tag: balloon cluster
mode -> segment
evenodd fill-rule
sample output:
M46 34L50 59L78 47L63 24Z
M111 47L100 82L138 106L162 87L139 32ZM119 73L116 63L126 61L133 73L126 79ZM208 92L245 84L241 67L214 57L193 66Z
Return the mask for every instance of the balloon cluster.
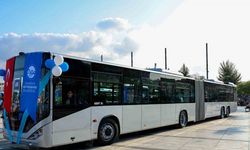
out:
M60 76L61 76L62 72L64 72L68 71L69 67L68 63L64 62L64 60L63 56L59 55L56 55L54 59L47 59L45 62L45 66L50 69L52 69L52 74L57 77Z
M6 71L4 69L0 69L0 76L3 76L4 80L5 80Z

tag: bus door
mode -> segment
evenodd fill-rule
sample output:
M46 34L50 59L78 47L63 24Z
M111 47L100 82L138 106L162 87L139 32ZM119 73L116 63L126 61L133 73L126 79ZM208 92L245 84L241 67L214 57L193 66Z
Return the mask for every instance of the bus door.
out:
M88 101L89 95L88 91L89 81L85 80L70 78L61 78L59 82L54 85L54 91L53 114L53 145L68 144L82 141L90 139L90 131L91 127L90 118L90 113L91 111L89 107Z

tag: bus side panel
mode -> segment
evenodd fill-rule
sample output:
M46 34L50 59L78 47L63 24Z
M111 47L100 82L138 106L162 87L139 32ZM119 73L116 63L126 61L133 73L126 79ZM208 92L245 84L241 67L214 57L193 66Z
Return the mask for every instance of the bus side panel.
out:
M208 118L218 116L220 113L220 106L219 102L205 102L205 118Z
M237 110L237 102L229 102L230 110L232 112L236 112Z
M230 112L233 113L231 112L236 112L237 110L237 102L224 102L224 105L223 105L225 108L225 112L227 107L230 107Z
M188 115L188 121L195 121L195 110L196 104L194 103L184 103L180 104L176 104L176 110L175 114L176 118L176 123L179 123L179 115L182 110L186 110Z
M162 104L161 107L161 126L172 125L176 123L175 108L176 107L175 104Z
M205 117L207 118L219 116L221 112L219 111L221 111L221 107L224 106L226 111L227 106L231 106L230 107L231 112L236 112L237 108L237 103L235 102L206 102L205 105L206 111L205 115L206 115Z
M142 114L142 106L140 105L124 105L123 108L123 128L122 133L127 133L136 131L140 131L142 126L141 124L142 124L141 120Z
M152 105L142 105L142 129L148 129L158 127L160 127L161 117L160 104L156 104Z
M63 145L68 144L75 143L83 141L86 141L91 139L90 128L91 130L91 125L90 118L91 108L86 108L88 109L85 109L76 113L71 114L71 115L64 117L53 122L53 146Z
M112 105L114 106L94 106L92 107L91 116L91 121L95 120L97 121L92 123L91 132L92 139L97 139L98 135L98 128L100 123L102 119L106 117L115 116L119 121L120 129L120 133L124 132L122 130L123 121L122 123L122 106L116 106Z

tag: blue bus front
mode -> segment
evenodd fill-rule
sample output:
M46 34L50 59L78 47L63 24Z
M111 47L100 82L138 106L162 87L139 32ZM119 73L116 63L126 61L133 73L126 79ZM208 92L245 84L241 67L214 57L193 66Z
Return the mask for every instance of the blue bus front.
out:
M27 54L21 54L11 59L7 60L5 80L5 90L4 111L3 115L4 133L4 137L14 144L19 145L27 144L42 147L50 147L51 141L49 136L51 128L50 125L52 121L51 113L50 90L50 70L45 67L45 61L51 57L50 53L29 53ZM43 80L47 77L47 81Z

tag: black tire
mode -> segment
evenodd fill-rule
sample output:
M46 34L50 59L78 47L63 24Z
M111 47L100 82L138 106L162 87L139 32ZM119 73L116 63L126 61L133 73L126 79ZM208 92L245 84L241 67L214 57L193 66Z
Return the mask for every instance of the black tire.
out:
M230 107L227 107L225 117L229 117L230 113Z
M112 119L106 119L102 120L99 126L98 131L98 138L97 140L98 144L103 145L107 145L112 144L117 138L118 140L119 134L118 130L119 131L117 123Z
M188 117L186 112L185 111L181 111L179 117L179 126L183 128L187 126L188 121Z
M225 118L225 111L224 107L221 107L220 116L221 119Z

